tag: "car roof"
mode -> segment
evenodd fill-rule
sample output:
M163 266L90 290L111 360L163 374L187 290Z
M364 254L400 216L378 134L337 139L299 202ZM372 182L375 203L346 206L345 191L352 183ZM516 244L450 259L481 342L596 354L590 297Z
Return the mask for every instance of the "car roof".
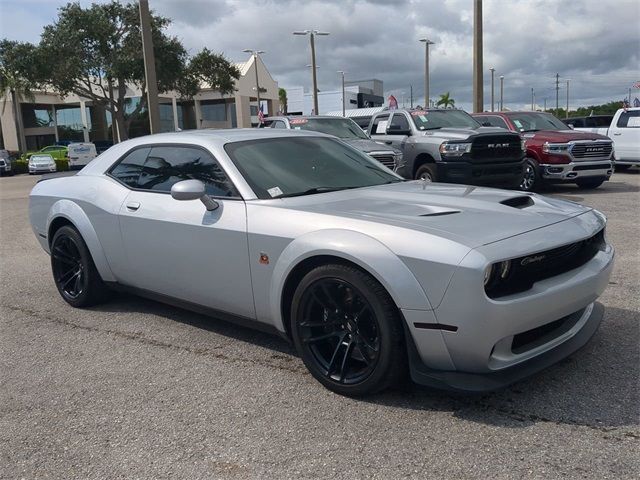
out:
M265 117L265 121L271 121L281 119L286 119L290 120L299 119L318 119L341 120L346 120L351 119L346 117L325 115L280 115L278 116L274 116L266 118Z

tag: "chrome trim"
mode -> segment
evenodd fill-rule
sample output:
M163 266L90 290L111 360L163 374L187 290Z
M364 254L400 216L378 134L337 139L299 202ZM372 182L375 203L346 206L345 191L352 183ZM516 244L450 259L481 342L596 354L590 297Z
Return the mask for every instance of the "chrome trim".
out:
M540 164L540 173L541 177L546 179L567 180L573 180L577 178L587 177L602 176L610 177L613 172L613 162L610 160L594 160L590 159L585 161L572 162L565 164ZM589 166L600 167L608 163L606 171L604 168L597 168L586 170L582 170L574 171L573 169L578 166L582 167ZM550 172L547 170L552 168L555 169L561 169L560 171Z

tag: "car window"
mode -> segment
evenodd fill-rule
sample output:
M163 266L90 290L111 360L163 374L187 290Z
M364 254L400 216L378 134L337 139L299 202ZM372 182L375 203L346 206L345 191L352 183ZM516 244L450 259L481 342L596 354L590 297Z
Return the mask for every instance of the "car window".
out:
M128 153L110 172L110 175L126 185L133 188L137 188L139 177L146 159L151 149L149 148L137 148Z
M508 127L504 119L499 116L493 115L483 115L475 118L481 123L489 123L490 126L503 128L508 130Z
M137 188L147 190L169 192L174 184L182 180L193 179L201 180L205 185L205 190L208 195L223 197L239 196L228 178L212 155L200 148L177 146L154 146L150 151L145 161L138 179Z
M371 134L386 134L386 128L388 121L389 115L380 115L375 117L372 124L371 129Z
M396 134L397 130L398 131L404 132L400 134L405 134L405 132L411 128L407 119L403 114L399 113L395 113L392 117L388 132L390 134Z
M283 122L285 121L277 120L275 121L273 121L270 126L271 128L280 129L286 129L286 124Z
M371 120L371 119L370 115L369 117L360 117L352 118L352 120L356 122L360 128L366 131Z
M617 127L624 128L640 128L640 110L631 111L623 112L618 119L617 123Z
M293 129L300 130L315 131L335 136L344 139L368 139L368 137L354 121L348 118L335 117L329 118L312 118L291 119L291 125Z

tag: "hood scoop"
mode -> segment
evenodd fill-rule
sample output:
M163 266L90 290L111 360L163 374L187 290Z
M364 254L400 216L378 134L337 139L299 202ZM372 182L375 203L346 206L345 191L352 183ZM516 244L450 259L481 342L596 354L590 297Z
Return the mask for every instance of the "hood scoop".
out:
M529 196L519 196L517 197L512 197L501 201L500 203L504 205L509 206L514 208L523 209L534 205L533 199Z
M447 210L445 211L441 211L426 213L420 215L418 216L424 217L441 216L454 214L461 213L461 211L457 210Z

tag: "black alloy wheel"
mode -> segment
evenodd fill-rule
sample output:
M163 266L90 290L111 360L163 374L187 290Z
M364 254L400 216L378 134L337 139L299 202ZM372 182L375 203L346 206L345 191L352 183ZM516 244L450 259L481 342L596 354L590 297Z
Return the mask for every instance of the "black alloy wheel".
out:
M416 170L415 179L428 181L435 182L437 177L436 174L436 165L432 163L427 163L422 165Z
M315 378L332 390L347 395L361 395L381 390L403 376L399 369L403 367L404 349L400 320L396 308L388 294L380 284L368 275L354 268L342 265L326 265L315 269L304 277L294 297L292 308L292 330L294 342L306 365Z
M526 159L523 171L523 176L522 180L520 184L520 189L524 191L534 191L539 185L539 179L536 166L533 160L529 159Z

